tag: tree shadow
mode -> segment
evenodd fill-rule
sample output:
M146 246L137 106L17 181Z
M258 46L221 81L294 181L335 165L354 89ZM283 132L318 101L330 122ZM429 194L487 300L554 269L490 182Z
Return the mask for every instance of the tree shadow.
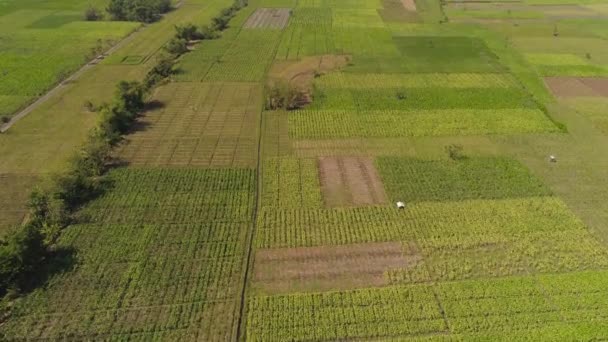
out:
M48 284L49 280L58 275L68 272L73 271L77 262L77 252L72 246L63 246L51 250L42 262L38 266L38 267L29 274L25 275L23 280L21 281L20 292L22 294L27 294L38 288L40 288Z

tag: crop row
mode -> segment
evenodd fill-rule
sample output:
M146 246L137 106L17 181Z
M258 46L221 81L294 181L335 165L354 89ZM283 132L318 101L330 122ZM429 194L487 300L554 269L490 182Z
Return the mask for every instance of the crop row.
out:
M289 130L290 136L298 139L307 138L319 139L324 138L430 136L523 133L558 132L559 128L541 111L536 109L477 109L473 110L463 109L403 110L372 110L355 113L351 110L322 110L307 109L294 111L289 114Z
M299 294L269 297L254 297L249 302L249 314L247 324L247 339L254 341L281 340L336 340L360 337L383 337L400 335L443 332L447 329L430 287L425 285L417 286L359 290L355 291L306 294Z
M283 158L269 158L264 161L263 174L262 178L263 180L262 206L290 208L307 207L320 207L322 202L316 161L309 159Z

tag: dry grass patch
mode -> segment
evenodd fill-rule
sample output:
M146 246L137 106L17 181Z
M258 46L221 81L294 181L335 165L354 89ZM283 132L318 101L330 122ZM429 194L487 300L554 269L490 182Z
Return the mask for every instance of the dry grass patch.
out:
M257 288L265 292L278 293L305 291L320 291L334 289L348 289L373 286L382 286L389 285L389 279L386 272L407 269L420 263L422 258L415 245L403 245L399 242L383 242L333 246L263 249L256 251L254 270L254 283Z
M244 24L244 28L249 29L265 28L268 29L282 29L286 27L290 17L291 13L291 9L285 8L259 8L252 14Z

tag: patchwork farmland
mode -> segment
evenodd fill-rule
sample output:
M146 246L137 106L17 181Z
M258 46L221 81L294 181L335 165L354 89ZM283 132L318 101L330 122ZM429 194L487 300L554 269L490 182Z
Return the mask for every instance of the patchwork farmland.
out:
M43 265L45 279L17 296L11 292L1 301L0 340L328 341L333 340L443 341L448 340L608 340L608 69L608 2L604 0L440 1L428 0L249 0L217 38L193 42L177 61L175 73L151 91L144 110L112 153L111 169L101 177L108 187L75 211ZM233 3L228 0L182 0L173 11L135 33L123 46L0 136L0 229L6 234L27 217L28 192L67 167L99 117L83 109L83 101L108 102L118 80L143 80L175 32L174 25L211 25L215 16ZM85 33L81 48L103 35L120 39L136 27L132 22L100 22L96 29L74 19L75 12L86 7L76 1L56 6L0 1L0 26L38 37L53 37L44 44L0 37L13 43L0 58L22 63L14 54L37 58L58 40ZM46 59L40 70L11 80L0 78L0 103L27 102L52 85L55 74L78 67L83 58L71 49L69 65L58 63L59 55ZM20 106L2 105L10 117Z

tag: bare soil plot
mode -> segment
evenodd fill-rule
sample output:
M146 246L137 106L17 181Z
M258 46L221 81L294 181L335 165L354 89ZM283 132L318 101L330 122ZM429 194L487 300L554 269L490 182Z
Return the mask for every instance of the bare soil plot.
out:
M599 96L608 97L608 78L578 78L581 82L595 91Z
M348 206L358 206L379 204L386 203L387 197L381 180L375 168L371 159L362 157L321 157L319 160L319 168L321 184L325 205L329 207Z
M404 269L415 266L423 259L414 245L404 245L399 242L384 242L334 246L287 248L263 249L256 251L254 269L254 283L257 288L272 293L313 290L346 289L374 286L384 286L389 284L389 280L386 276L386 271Z
M282 29L286 27L291 13L291 9L285 8L260 8L255 11L248 19L244 24L244 28L248 29L263 28L278 29Z
M403 6L406 10L414 12L417 11L416 4L414 0L401 0L401 2Z
M545 82L555 96L560 97L594 96L608 96L608 78L578 77L546 77Z

